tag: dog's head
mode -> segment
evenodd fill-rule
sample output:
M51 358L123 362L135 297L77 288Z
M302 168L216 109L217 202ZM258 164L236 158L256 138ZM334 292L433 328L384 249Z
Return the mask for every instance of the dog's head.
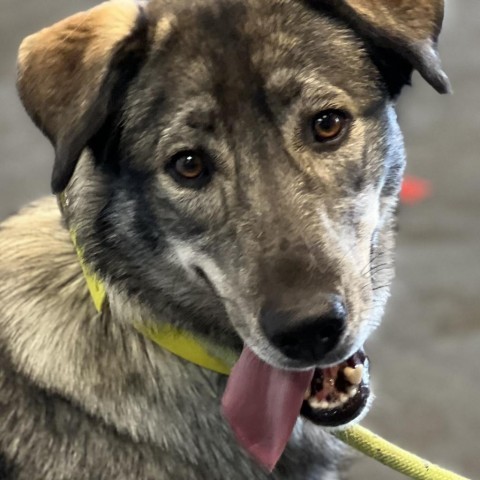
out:
M261 359L283 368L326 366L342 362L358 350L381 317L392 274L393 219L404 166L403 143L394 112L394 101L415 68L440 92L448 91L448 81L441 69L436 46L443 15L443 0L404 0L393 4L385 0L295 0L153 1L143 6L130 0L114 0L69 18L26 39L20 48L18 88L28 113L53 143L56 153L52 184L55 194L67 189L72 200L64 214L74 224L87 260L107 283L111 303L141 305L152 316L213 337L226 344L246 343Z

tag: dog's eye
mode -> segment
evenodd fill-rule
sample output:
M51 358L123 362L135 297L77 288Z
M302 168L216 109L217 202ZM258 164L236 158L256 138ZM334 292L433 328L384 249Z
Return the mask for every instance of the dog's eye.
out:
M210 179L212 171L212 166L207 156L201 152L186 151L176 154L167 165L167 171L180 185L195 188L199 188L207 183Z
M312 123L312 128L315 141L322 143L330 142L340 138L345 131L349 120L348 114L340 110L330 109L321 112L314 117Z
M197 178L202 175L205 169L205 165L203 161L199 155L193 154L185 154L175 159L174 166L177 173L187 179L193 179Z

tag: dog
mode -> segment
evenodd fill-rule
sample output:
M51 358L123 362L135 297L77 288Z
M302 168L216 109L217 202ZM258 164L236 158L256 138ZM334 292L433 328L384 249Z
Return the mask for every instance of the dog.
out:
M0 479L7 480L299 479L334 480L344 476L350 454L328 431L360 420L371 404L367 360L361 347L380 321L392 278L395 211L405 163L404 143L395 116L395 101L415 69L441 94L450 88L436 49L444 12L442 0L403 0L393 5L386 0L152 0L143 4L130 0L112 0L64 20L23 40L18 57L18 92L27 112L55 147L51 196L37 201L0 224ZM201 343L217 359L226 351L241 359L247 354L264 369L264 379L288 372L294 379L303 375L308 382L286 449L271 474L242 445L220 408L225 389L268 419L283 400L260 393L276 386L257 383L257 369L234 370L230 378L159 345L146 332L166 326ZM87 284L104 291L97 307Z

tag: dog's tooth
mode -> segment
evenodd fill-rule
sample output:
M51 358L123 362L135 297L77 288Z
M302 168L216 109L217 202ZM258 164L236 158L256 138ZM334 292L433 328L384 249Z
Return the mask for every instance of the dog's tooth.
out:
M335 402L330 402L328 405L328 409L333 409L339 407L341 404L341 402L339 401Z
M309 402L311 407L314 408L320 408L323 410L327 409L330 404L325 400L318 400L314 397L312 398L314 399Z
M353 398L357 393L358 391L358 387L354 386L352 386L347 389L348 394L349 398Z
M361 382L363 375L363 365L358 365L354 368L348 366L344 368L343 373L346 379L353 385L359 385Z
M339 398L341 403L346 403L348 401L349 397L347 394L342 393Z
M326 400L322 400L320 401L315 398L317 397L313 397L308 400L311 407L315 409L327 409L329 404Z

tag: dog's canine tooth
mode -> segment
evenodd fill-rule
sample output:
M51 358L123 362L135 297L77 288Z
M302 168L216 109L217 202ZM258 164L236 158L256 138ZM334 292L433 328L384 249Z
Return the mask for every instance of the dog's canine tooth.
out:
M342 403L346 403L348 401L349 397L347 394L344 394L342 393L339 398L340 398L340 402Z
M343 373L346 379L353 385L359 385L361 382L363 375L363 365L358 365L354 368L350 367L347 366L343 371Z

